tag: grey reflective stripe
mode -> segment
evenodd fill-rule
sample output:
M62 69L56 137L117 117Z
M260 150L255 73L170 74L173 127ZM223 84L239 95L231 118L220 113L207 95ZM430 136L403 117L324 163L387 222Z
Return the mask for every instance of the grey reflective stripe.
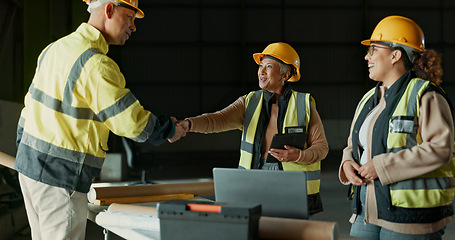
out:
M48 95L44 92L34 87L33 82L31 85L29 90L32 95L32 98L50 108L56 111L70 116L77 119L83 119L104 122L111 117L113 117L125 110L137 101L136 97L130 92L129 92L118 101L100 112L99 114L95 114L90 108L80 108L71 106L74 88L82 70L87 61L94 55L101 53L96 49L88 49L77 59L71 70L65 87L63 101L59 100ZM153 127L154 125L154 118L153 120Z
M69 102L59 100L52 97L48 95L42 91L34 87L33 82L29 89L29 91L33 99L41 103L49 108L61 113L65 114L77 119L83 119L104 122L111 117L113 117L125 110L137 101L134 95L130 92L128 93L117 102L102 111L97 115L89 108L79 108L71 106Z
M418 102L417 95L420 90L422 87L426 82L427 81L422 80L418 80L414 86L414 87L411 92L410 97L410 99L408 99L407 110L407 116L417 116L417 106L416 108Z
M388 149L388 153L396 153L402 150L407 149L407 147L395 147L397 148Z
M24 126L25 120L22 115L21 115L18 122L18 126L23 128Z
M48 95L42 91L34 87L33 82L29 89L29 91L33 99L41 103L49 108L61 113L71 116L78 119L91 119L96 121L100 121L91 109L87 108L77 108L72 106L65 102L63 102Z
M321 176L321 172L320 170L317 170L313 171L305 171L307 181L316 180L320 180Z
M413 134L417 131L418 125L418 120L416 116L394 116L396 117L392 117L390 124L390 132L395 133L404 133Z
M390 185L391 190L418 190L439 189L447 189L454 188L455 186L450 177L442 177L440 178L417 178L398 182Z
M50 48L55 42L52 43L45 49L41 55L40 59L39 57L38 66L38 72L41 66L42 61L47 53L47 52Z
M76 83L79 78L82 71L86 63L92 56L96 54L100 54L100 52L96 49L88 49L78 57L70 71L65 88L64 93L63 101L67 103L69 105L71 105L73 97L73 93Z
M155 127L157 117L152 113L151 113L146 126L142 132L136 137L131 139L137 142L143 142L147 140L152 134Z
M252 143L248 143L248 142L242 140L241 143L240 149L247 152L251 154L253 154L254 145Z
M128 108L137 101L137 98L130 92L129 92L118 101L112 105L110 107L106 108L99 113L97 115L102 122L106 121L108 118L113 117L122 112Z
M246 141L246 136L248 128L257 106L261 96L262 96L262 91L258 91L254 92L250 99L246 109L244 121L244 125L242 141Z
M420 90L422 86L427 82L423 80L418 80L415 84L413 89L412 90L410 95L410 99L408 99L407 110L406 108L407 114L406 112L407 116L415 116L417 119L417 113L418 109L417 108L419 99L417 99L417 95ZM417 130L406 136L406 147L410 148L417 145ZM418 123L418 118L416 123L417 125Z
M297 117L298 126L300 127L302 126L306 126L306 95L307 94L298 92L296 97ZM307 128L306 130L308 130Z
M24 132L21 140L21 144L25 144L34 150L48 155L57 158L64 159L71 162L80 164L84 164L91 167L97 168L101 168L104 161L104 158L99 157L86 153L71 150L56 146L50 143L44 141L40 139L34 137L28 133Z

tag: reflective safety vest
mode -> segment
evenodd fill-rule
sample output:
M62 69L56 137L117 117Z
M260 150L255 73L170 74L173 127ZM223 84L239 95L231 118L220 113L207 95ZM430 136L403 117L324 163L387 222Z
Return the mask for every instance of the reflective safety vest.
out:
M241 153L239 167L247 169L251 168L254 151L254 141L259 119L261 113L263 101L263 91L258 91L254 92L250 92L247 96L245 102L246 109L241 144ZM285 128L288 127L304 126L307 132L309 127L311 111L310 112L311 102L315 100L307 93L300 93L292 90L285 116L281 133L285 134ZM321 163L319 162L310 165L292 162L282 162L283 170L286 171L305 171L307 174L307 194L309 195L319 193L320 185ZM305 143L305 149L307 146Z
M393 206L408 208L429 208L441 206L445 206L451 204L454 198L455 188L454 176L455 170L455 157L450 162L441 168L413 179L398 182L390 185L390 193ZM418 131L419 107L421 97L431 82L415 78L411 80L405 93L400 100L390 120L387 142L387 153L391 152L395 153L403 149L409 149L422 143L420 132Z
M455 188L455 157L453 157L449 163L438 169L415 178L394 183L389 185L390 198L392 206L403 208L432 208L451 205L454 198ZM395 153L405 149L409 149L422 143L421 135L419 131L419 117L420 99L432 83L418 78L412 78L406 89L399 100L389 120L389 129L387 137L387 153ZM375 89L371 89L364 97L359 104L359 110L356 112L360 113L366 102L374 95ZM355 118L357 121L358 114Z
M22 111L17 130L17 152L14 168L27 177L46 184L85 193L89 191L92 180L99 175L108 147L107 143L110 132L141 142L147 141L158 145L174 134L174 122L167 117L157 116L146 110L143 107L129 89L125 88L125 80L117 64L106 55L109 46L101 32L87 23L83 23L75 32L51 44L40 54L34 79L25 98L25 106Z

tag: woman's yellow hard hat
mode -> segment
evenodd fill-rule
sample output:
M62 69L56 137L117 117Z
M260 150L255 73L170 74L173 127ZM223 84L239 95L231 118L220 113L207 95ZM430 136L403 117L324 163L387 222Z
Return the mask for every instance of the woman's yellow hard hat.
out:
M416 50L423 52L425 51L425 40L423 32L421 28L412 20L408 18L401 16L388 16L380 21L377 25L372 34L370 39L365 40L361 42L364 45L370 45L371 42L379 41L380 42L390 42L394 45L398 44L410 47Z
M289 44L280 42L270 44L264 49L262 53L256 53L252 55L256 63L260 64L262 58L267 55L271 56L278 59L287 64L294 66L296 70L295 75L288 79L289 82L296 82L300 80L300 61L299 57L297 53Z

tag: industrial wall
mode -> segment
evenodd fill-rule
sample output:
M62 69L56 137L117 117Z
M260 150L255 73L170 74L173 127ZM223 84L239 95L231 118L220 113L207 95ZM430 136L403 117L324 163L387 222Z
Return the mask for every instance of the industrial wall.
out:
M258 89L257 78L257 66L252 57L252 53L261 52L268 44L279 41L287 42L297 50L301 59L301 80L293 85L294 90L313 93L325 128L331 150L340 150L344 147L349 131L349 127L357 102L375 83L368 78L365 56L366 48L359 41L369 38L376 24L383 18L390 15L403 15L416 21L424 31L426 38L426 46L442 53L444 70L443 86L451 98L455 102L455 33L452 28L455 21L455 1L433 0L373 0L320 0L316 1L296 0L215 0L141 0L139 6L145 13L145 18L136 20L137 31L124 46L111 46L109 54L119 65L127 80L127 85L146 108L157 114L171 115L180 119L222 109L250 91ZM9 34L2 34L0 40L0 80L3 86L0 90L0 99L21 102L33 74L37 55L49 43L73 31L81 22L89 19L82 0L44 0L39 2L27 0L0 0L0 32ZM179 142L158 147L147 147L153 151L169 155L181 153L185 156L204 156L205 160L220 156L209 152L226 152L235 165L239 148L240 131L216 134L190 134ZM111 140L112 151L122 151L114 135ZM12 16L12 8L17 12Z
M146 14L146 18L137 20L137 31L125 46L115 51L115 56L127 77L129 86L145 106L153 111L182 118L219 110L236 100L240 96L257 89L257 66L252 57L253 53L262 51L269 43L281 41L291 44L300 55L302 79L293 85L293 89L312 93L316 99L318 110L324 123L331 149L342 149L345 145L351 119L357 102L374 83L367 75L367 64L364 58L367 47L360 45L361 40L369 38L376 24L383 18L390 15L403 15L415 20L425 32L427 48L433 48L444 55L444 87L454 99L450 93L455 91L455 73L450 66L455 64L454 53L455 34L451 23L455 23L455 1L362 1L358 0L344 1L273 1L163 1L143 1L141 7ZM200 144L191 144L191 149L211 149L215 148L238 149L238 133L207 138L191 135L181 142L197 139ZM224 138L231 139L220 146L218 141Z

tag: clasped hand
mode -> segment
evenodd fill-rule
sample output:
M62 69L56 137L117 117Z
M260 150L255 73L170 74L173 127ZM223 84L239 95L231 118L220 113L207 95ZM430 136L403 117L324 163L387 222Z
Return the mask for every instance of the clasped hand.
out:
M186 120L178 120L174 117L171 117L175 124L175 132L174 137L173 137L167 140L171 143L172 143L179 140L181 137L185 137L187 132L190 130L190 121L185 119Z
M186 136L186 134L188 131L189 130L188 127L186 129L185 126L181 122L185 121L185 120L178 120L174 117L172 117L170 118L174 121L175 127L175 133L173 137L168 139L169 142L172 143L177 141L181 138Z
M368 181L372 181L379 177L378 176L377 173L375 169L373 160L371 160L362 166L353 161L346 161L343 165L343 170L345 174L346 177L351 184L358 186L366 184Z

